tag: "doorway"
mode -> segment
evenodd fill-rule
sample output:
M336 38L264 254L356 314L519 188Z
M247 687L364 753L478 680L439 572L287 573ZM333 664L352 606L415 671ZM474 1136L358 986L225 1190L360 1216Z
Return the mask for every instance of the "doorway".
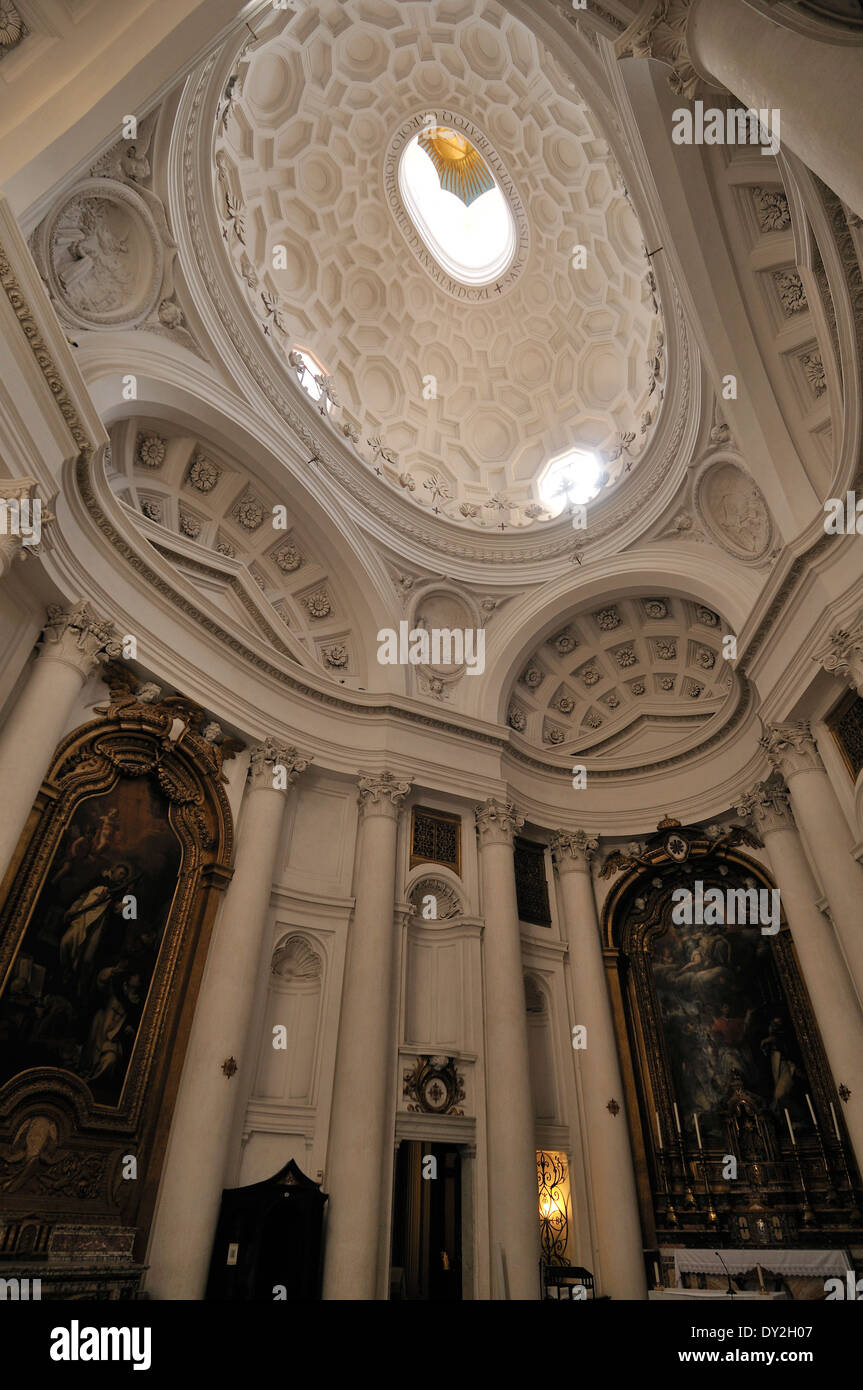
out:
M459 1146L406 1139L399 1144L395 1169L391 1293L392 1299L411 1301L459 1301L462 1297L462 1220L461 1155Z

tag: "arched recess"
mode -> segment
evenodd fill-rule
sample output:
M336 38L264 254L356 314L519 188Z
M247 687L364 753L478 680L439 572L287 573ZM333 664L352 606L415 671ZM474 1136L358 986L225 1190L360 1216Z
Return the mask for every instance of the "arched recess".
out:
M751 832L735 827L718 837L668 819L605 899L601 930L628 1108L646 1245L779 1246L848 1239L855 1225L849 1150L833 1142L833 1113L841 1108L775 886L764 865L739 849L740 843L758 845ZM713 920L711 889L722 894L724 920ZM729 1154L736 1162L733 1174L726 1164Z
M558 1090L552 1036L552 1019L549 998L545 987L535 974L527 973L524 978L526 1012L527 1016L530 1075L535 1119L539 1122L554 1122L559 1119Z
M413 907L413 917L425 923L439 921L448 923L465 914L463 887L458 876L450 869L444 866L435 866L431 872L428 864L420 864L411 871L406 886L406 897Z
M281 937L273 951L266 1026L263 1031L254 1094L254 1099L293 1106L314 1105L315 1099L322 994L324 981L324 958L319 944L300 932L292 931Z
M465 913L464 888L457 874L443 866L424 863L415 867L407 881L405 895L412 908L407 924L403 962L403 1042L407 1045L426 1048L430 1051L456 1051L465 1046L469 969L469 934L461 923Z
M119 666L108 669L110 695L98 718L66 735L52 759L3 885L0 909L0 1027L5 1036L0 1074L0 1186L5 1216L36 1215L48 1243L55 1224L72 1228L66 1252L86 1258L93 1225L112 1228L110 1252L142 1258L210 934L222 890L231 878L233 826L222 773L222 751L202 736L206 714L182 695L146 702L135 695L135 683ZM82 1225L82 1199L87 1209L80 1246L73 1228Z
M393 619L392 584L365 531L347 519L336 492L325 486L302 441L281 433L244 398L224 386L204 364L175 348L163 361L154 353L142 354L134 334L112 335L110 349L103 344L89 350L81 363L92 397L106 428L113 434L127 417L152 421L155 430L162 421L174 430L212 441L251 488L257 487L268 507L273 502L286 506L291 525L295 521L329 577L340 576L340 591L333 615L356 632L357 657L362 653L363 686L373 679L379 684L395 677L403 684L403 670L366 663L366 654L376 650L375 634ZM93 573L100 579L106 565L117 566L141 548L140 531L107 482L100 454L91 461L85 478L79 468L67 470L63 491L83 535L75 537L68 561L82 582ZM117 353L136 378L136 398L132 401L119 400L116 385ZM177 570L146 546L142 547L151 568L168 583L177 581ZM179 585L182 598L188 592L205 617L222 617L192 585ZM148 481L158 490L160 473L154 471ZM194 505L195 494L187 490L187 500ZM87 554L92 546L100 558ZM285 532L273 531L275 541Z
M632 553L591 562L589 573L568 574L508 604L488 634L484 680L473 682L470 712L494 722L506 723L508 694L533 649L566 626L568 620L587 610L613 605L615 601L638 595L650 596L662 594L705 606L718 613L728 625L723 631L740 633L759 594L760 582L727 555L697 554L698 588L693 590L692 578L696 557L682 544L676 550L658 545Z

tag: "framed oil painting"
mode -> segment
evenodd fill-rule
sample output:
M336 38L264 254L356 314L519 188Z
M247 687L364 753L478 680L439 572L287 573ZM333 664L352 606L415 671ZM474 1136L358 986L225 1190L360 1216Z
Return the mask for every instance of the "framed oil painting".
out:
M110 790L80 802L51 862L0 999L0 1084L32 1067L58 1067L82 1077L99 1103L116 1106L121 1094L176 889L182 855L181 840L169 820L169 802L157 785L147 779L119 779Z
M83 1222L83 1250L97 1237L143 1254L209 935L221 893L231 877L233 830L222 770L223 749L203 737L204 712L180 695L139 702L134 677L124 669L106 672L112 696L99 718L70 733L57 749L0 892L0 1197L7 1222L19 1215L39 1224L39 1241L49 1246L57 1222L74 1248L76 1223ZM122 1165L129 1154L137 1161L137 1181L122 1181Z

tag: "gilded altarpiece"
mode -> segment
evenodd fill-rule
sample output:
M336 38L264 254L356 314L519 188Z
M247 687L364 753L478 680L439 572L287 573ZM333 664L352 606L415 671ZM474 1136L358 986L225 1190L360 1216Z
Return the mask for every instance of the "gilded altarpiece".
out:
M842 1103L830 1073L784 915L768 916L779 903L764 867L739 847L759 844L752 832L740 826L708 832L667 819L639 853L610 855L601 872L605 878L625 869L606 900L602 919L605 956L631 1117L642 1215L646 1246L727 1246L780 1248L843 1245L861 1239L860 1182L841 1115ZM723 908L725 920L717 923L698 903L700 894L710 903L709 890L748 892L747 911ZM691 921L686 916L678 889L692 893Z
M203 711L178 695L155 701L138 699L135 678L109 670L110 698L96 720L70 733L55 752L4 886L0 911L0 1263L43 1278L43 1297L131 1297L137 1285L198 985L220 892L230 879L233 831L222 771L223 758L238 747L207 738Z

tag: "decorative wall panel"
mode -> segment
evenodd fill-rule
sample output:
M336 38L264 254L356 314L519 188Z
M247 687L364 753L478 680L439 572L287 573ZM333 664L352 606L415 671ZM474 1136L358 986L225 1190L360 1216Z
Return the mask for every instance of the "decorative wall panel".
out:
M415 807L412 812L411 827L411 867L420 862L435 862L451 868L456 874L460 874L461 846L461 821L458 816L422 807Z

